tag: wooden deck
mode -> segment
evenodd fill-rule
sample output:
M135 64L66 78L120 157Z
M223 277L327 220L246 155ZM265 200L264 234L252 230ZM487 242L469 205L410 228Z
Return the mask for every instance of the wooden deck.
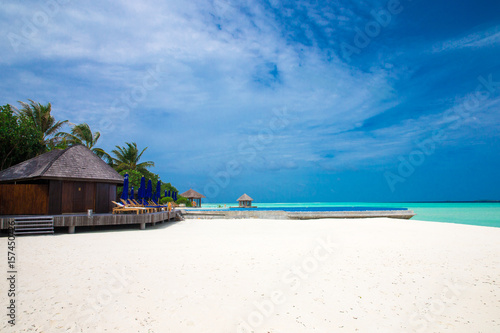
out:
M62 227L67 227L70 233L74 233L76 227L83 226L98 226L121 225L138 224L142 230L144 229L148 223L153 225L157 223L174 220L181 216L180 211L175 209L170 212L161 212L138 214L94 214L90 216L86 214L79 214L57 215L52 216L54 225L55 228ZM0 229L8 229L10 221L23 216L0 216Z

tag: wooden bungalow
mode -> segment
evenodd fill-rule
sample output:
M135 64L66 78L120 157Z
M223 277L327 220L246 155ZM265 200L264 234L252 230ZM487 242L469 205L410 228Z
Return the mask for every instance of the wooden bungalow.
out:
M246 194L244 194L237 200L239 203L239 207L250 208L252 207L252 203L253 199Z
M202 198L206 198L205 196L197 192L192 189L189 190L181 194L180 195L187 198L191 201L194 201L196 205L196 207L201 207L201 200Z
M0 172L0 215L51 215L85 213L90 209L97 213L109 213L112 209L111 201L116 199L117 186L123 184L123 177L90 150L82 145L76 145L64 150L54 150L13 166Z

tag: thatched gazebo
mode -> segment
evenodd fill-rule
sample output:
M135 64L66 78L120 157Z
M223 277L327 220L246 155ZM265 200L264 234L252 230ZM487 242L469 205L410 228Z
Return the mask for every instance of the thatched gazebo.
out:
M117 186L123 185L123 177L85 146L81 145L76 145L63 150L56 149L0 171L0 215L51 215L83 213L90 209L97 213L109 213L112 208L111 200L116 200Z
M180 196L188 198L190 201L194 201L197 207L201 207L201 200L202 198L206 198L205 196L197 192L192 189L189 190L181 194L180 195Z
M252 207L252 203L253 199L246 194L244 194L237 200L239 203L239 207L244 207L248 208Z

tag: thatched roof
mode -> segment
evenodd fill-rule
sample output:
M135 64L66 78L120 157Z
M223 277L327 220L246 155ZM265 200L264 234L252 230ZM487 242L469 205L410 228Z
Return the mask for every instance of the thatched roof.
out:
M244 194L238 199L236 200L238 201L253 201L253 199L246 194Z
M25 181L29 180L46 179L73 180L123 184L123 177L85 146L81 145L76 145L64 150L53 150L41 155L13 166L0 172L0 182Z
M206 198L205 196L197 192L192 189L191 189L179 195L185 197L189 199L197 199Z

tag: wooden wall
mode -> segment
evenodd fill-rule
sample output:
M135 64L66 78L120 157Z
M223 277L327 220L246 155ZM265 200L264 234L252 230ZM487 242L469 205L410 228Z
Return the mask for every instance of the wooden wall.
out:
M116 185L112 184L102 183L76 182L64 181L62 184L62 193L61 210L62 214L71 213L86 213L88 209L92 209L94 213L109 213L112 209L111 200L115 200L116 194Z
M49 186L45 184L0 184L0 215L44 215L48 214L49 204Z
M0 184L0 215L54 215L78 213L87 213L88 209L92 209L94 213L107 213L111 212L113 205L111 201L116 199L116 184L70 181L50 180L48 184Z

